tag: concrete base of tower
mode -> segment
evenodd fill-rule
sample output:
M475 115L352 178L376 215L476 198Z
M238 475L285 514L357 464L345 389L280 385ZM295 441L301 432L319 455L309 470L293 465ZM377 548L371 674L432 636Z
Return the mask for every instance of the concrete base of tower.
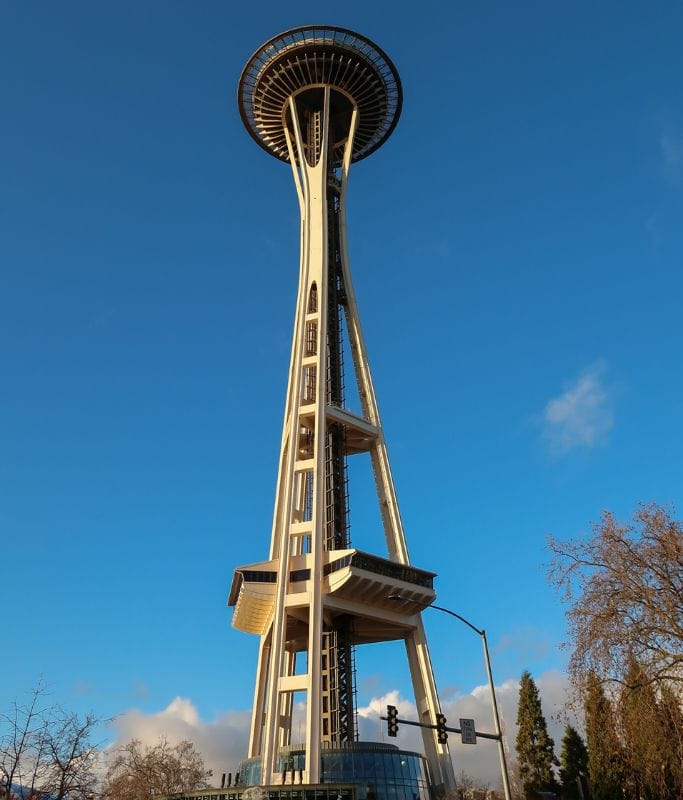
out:
M321 785L352 786L354 791L354 800L433 800L435 788L432 784L427 761L420 753L398 749L395 745L371 742L353 742L335 746L325 746L321 752ZM293 745L279 749L278 768L283 781L276 787L261 787L262 774L260 757L248 759L241 763L239 773L239 787L259 787L268 792L269 800L275 800L269 789L299 788L303 790L311 787L302 782L306 767L306 753L303 745ZM297 800L308 800L299 794ZM322 796L315 795L316 800L322 800Z
M210 788L189 792L164 796L160 796L157 800L358 800L357 787L351 784L299 784L295 785L243 786L233 786L221 788Z

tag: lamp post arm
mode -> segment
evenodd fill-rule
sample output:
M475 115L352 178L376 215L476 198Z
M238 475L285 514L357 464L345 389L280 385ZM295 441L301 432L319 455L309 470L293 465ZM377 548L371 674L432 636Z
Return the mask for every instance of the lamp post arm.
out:
M484 630L479 629L466 619L460 615L447 608L436 605L432 603L432 604L425 605L425 608L432 608L441 611L454 617L466 625L480 636L484 636Z

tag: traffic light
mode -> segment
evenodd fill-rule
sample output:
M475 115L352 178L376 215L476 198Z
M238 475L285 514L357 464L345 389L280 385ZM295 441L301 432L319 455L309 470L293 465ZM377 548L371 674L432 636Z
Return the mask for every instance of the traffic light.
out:
M448 734L446 730L446 717L442 713L436 714L436 720L437 740L439 744L445 744L448 738Z
M387 705L387 731L389 737L396 737L398 729L398 711L396 707L392 705Z

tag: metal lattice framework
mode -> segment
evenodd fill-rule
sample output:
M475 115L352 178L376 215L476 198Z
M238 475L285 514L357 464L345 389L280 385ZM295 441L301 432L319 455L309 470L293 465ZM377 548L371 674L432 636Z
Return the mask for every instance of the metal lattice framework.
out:
M238 87L238 103L245 126L258 144L282 161L290 160L283 127L283 117L289 97L307 88L324 85L340 91L354 101L358 109L358 121L351 160L355 162L367 156L383 144L397 124L402 104L402 89L397 70L387 55L373 42L347 29L328 26L306 26L293 29L270 39L253 54L243 70ZM335 149L335 163L341 164L343 153L343 141Z

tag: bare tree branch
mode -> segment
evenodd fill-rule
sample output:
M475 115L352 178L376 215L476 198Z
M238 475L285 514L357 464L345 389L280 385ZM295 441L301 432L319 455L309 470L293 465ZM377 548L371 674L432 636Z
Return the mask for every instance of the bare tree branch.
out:
M85 800L92 797L97 787L95 766L100 751L91 740L94 730L100 721L91 714L82 719L74 713L65 711L57 706L46 706L42 703L46 693L41 680L32 692L30 700L26 705L13 704L9 713L0 714L0 775L8 800L12 800L12 793L21 789L31 797L48 795L54 800Z
M569 606L566 614L573 651L569 664L570 673L576 685L581 685L591 669L603 680L621 681L632 659L640 663L653 683L683 686L683 529L665 508L651 504L640 506L629 524L620 524L611 513L605 512L588 537L565 542L549 537L548 546L552 555L548 570L548 578L558 589Z
M103 795L106 800L150 800L157 795L168 795L188 792L206 787L211 771L206 769L202 758L190 741L183 741L173 746L169 744L166 738L162 737L153 747L145 746L138 740L132 740L119 749L109 767L105 781Z

